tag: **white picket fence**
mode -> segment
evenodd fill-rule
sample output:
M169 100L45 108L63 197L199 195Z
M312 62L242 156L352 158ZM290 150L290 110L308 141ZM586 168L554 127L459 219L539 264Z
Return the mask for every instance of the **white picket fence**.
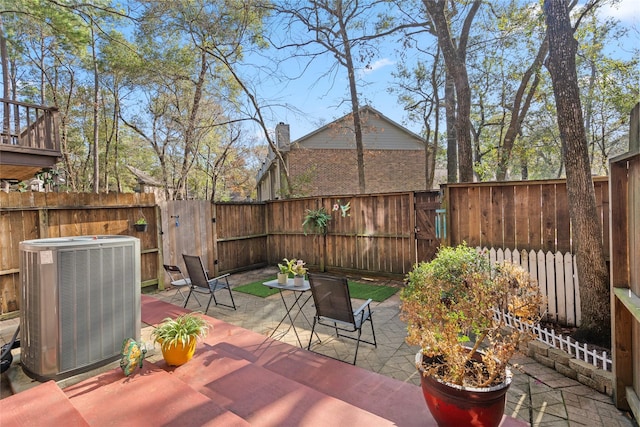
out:
M611 371L612 367L612 360L609 356L606 351L589 350L586 344L582 344L569 337L565 337L561 334L557 335L554 330L549 330L538 325L533 326L522 322L516 317L506 313L495 310L494 313L495 320L500 320L501 315L506 325L523 331L532 329L537 336L538 341L543 342L548 345L566 352L574 358L580 360L607 371Z
M507 261L520 265L527 270L532 278L538 281L539 287L547 302L546 315L549 321L566 326L580 326L581 322L579 283L575 261L575 257L570 253L563 254L559 252L553 253L540 251L536 252L532 250L528 252L524 250L520 251L507 249L497 249L477 248L487 253L492 266L497 262Z

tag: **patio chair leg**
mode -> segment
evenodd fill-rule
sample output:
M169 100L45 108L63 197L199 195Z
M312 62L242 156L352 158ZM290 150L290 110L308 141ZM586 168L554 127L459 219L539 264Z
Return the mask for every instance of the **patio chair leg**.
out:
M172 303L175 298L179 295L182 297L183 303L184 304L187 298L179 287L177 290L169 301L169 303ZM197 295L193 294L194 298L199 307L201 307L202 306L197 297Z
M176 291L169 301L169 303L172 303L175 298L179 295L182 297L183 303L186 298L182 292L180 288L176 288Z
M373 342L374 347L378 348L377 347L377 342L375 334L373 322L372 318L371 313L369 313L369 317L368 319L370 322L372 330Z
M356 363L358 352L360 341L362 329L361 326L358 330L358 335L356 347L353 364L354 366Z
M310 350L310 348L313 338L313 336L316 324L316 317L314 317L313 326L312 324L312 329L309 342L307 348L307 350Z
M228 286L227 288L231 299L232 305L234 310L237 310L232 293L230 287Z
M183 308L186 308L190 297L192 293L192 292L191 288L187 297L184 302Z

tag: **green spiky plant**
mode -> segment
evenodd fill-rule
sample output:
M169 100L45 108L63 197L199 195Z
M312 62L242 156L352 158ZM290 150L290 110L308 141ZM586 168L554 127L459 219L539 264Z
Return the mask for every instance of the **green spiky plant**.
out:
M165 350L180 343L186 348L192 339L202 339L206 337L211 325L200 315L196 313L187 313L174 318L167 317L153 330L151 335L155 342L159 342Z
M307 209L304 220L302 225L305 236L309 232L317 234L324 235L327 233L328 224L331 219L331 214L326 211L324 207L322 207L316 210Z

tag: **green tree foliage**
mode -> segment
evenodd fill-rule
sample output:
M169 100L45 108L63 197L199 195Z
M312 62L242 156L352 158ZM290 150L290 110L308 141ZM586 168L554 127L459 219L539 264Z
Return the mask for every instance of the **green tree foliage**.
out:
M435 169L445 164L445 151L439 140L456 140L453 130L444 130L446 63L434 18L445 2L418 1L386 2L313 2L308 5L288 1L266 2L183 0L175 2L129 1L124 8L106 0L81 3L52 0L0 0L4 49L3 74L6 97L59 108L64 160L58 166L69 190L96 191L94 171L99 170L99 191L131 191L136 184L126 165L140 169L162 182L170 197L229 198L233 192L246 196L259 164L244 155L255 152L253 145L266 139L273 154L280 156L265 115L271 103L288 101L263 99L259 89L261 81L284 70L283 57L307 63L337 53L318 84L338 85L337 69L355 78L356 91L348 78L344 85L347 100L367 99L367 86L359 86L357 70L370 64L378 55L391 56L391 52L378 52L380 34L387 36L385 43L398 42L398 94L407 106L410 121L422 121L426 145L427 181L432 183ZM549 74L540 65L545 49L545 28L541 3L506 0L498 2L449 1L440 28L450 28L452 40L454 72L461 63L466 69L469 91L468 130L470 147L461 158L470 153L473 167L459 166L479 180L557 178L566 175ZM612 47L624 32L615 21L598 21L595 6L586 13L575 33L578 44L576 64L592 173L606 174L608 158L625 150L628 112L639 98L637 84L640 75L638 57L625 61L611 58ZM346 67L345 40L350 43L353 67ZM263 135L259 139L243 122L257 123ZM291 183L289 193L302 194L297 183ZM323 24L333 25L334 32L323 34ZM347 39L339 32L342 13ZM307 34L310 25L318 28L317 36ZM95 59L91 54L91 41L95 41ZM448 150L449 157L458 157L456 150ZM574 17L584 8L575 6ZM287 178L287 164L280 165Z
M475 178L479 180L534 179L557 178L565 176L565 166L562 160L559 134L549 75L542 65L548 51L543 14L540 3L503 1L481 5L470 28L466 64L470 90L469 129ZM606 159L625 150L629 110L640 98L637 87L640 75L637 53L631 60L611 59L612 48L624 32L618 22L597 20L597 7L586 10L576 6L573 15L587 13L575 32L578 43L577 71L579 76L580 93L585 107L585 124L590 142L590 160L593 173L606 174ZM406 108L414 112L417 106L444 99L444 85L441 79L435 86L428 80L425 71L432 69L444 76L444 68L436 69L440 57L435 57L437 33L424 3L403 2L402 7L407 27L400 55L411 59L411 52L419 51L418 61L403 61L399 64L397 91ZM463 30L463 18L471 6L470 2L455 1L449 4L448 24L454 34ZM430 116L423 115L425 133L434 128L436 117L431 111ZM638 47L620 45L619 49L638 51ZM444 109L445 103L440 101L439 108Z

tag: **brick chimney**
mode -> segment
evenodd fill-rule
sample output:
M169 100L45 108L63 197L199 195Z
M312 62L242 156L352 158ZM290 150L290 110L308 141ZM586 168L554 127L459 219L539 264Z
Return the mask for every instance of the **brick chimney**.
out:
M277 146L280 151L289 151L290 145L290 130L289 125L281 122L276 125L275 134L276 132L276 142Z

